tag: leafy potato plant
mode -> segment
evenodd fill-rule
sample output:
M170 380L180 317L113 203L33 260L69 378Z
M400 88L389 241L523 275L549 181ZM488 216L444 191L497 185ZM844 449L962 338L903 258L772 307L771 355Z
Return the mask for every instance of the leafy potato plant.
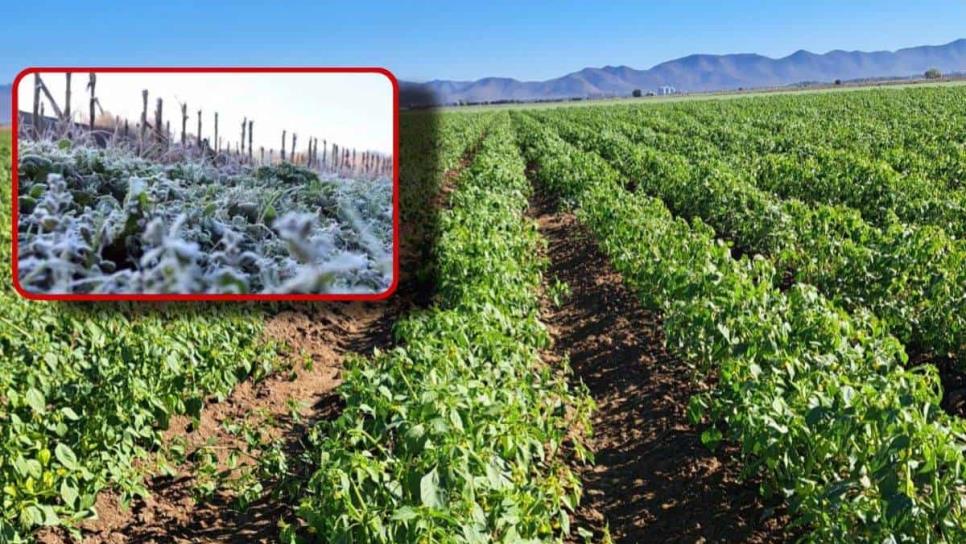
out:
M126 305L96 306L29 302L12 291L9 267L0 267L0 542L28 542L32 531L41 525L72 525L95 514L93 507L97 493L109 487L118 491L123 499L146 494L141 475L147 463L138 464L162 443L162 432L175 414L197 416L208 396L224 397L245 376L266 374L274 367L275 349L261 338L263 314L254 308L179 306L143 308ZM9 133L0 133L0 221L9 224L11 206ZM11 229L0 229L0 260L10 260Z
M601 155L636 184L636 189L658 197L676 214L686 218L699 218L715 229L718 236L731 241L745 252L765 254L779 269L788 270L797 281L814 285L826 296L850 310L866 309L878 316L901 341L930 351L939 357L949 355L966 365L966 314L958 310L966 303L966 240L954 238L935 225L913 225L896 222L880 229L866 222L856 210L819 203L809 205L795 199L783 200L755 186L749 173L713 157L707 150L709 144L691 143L687 151L682 148L665 151L634 143L614 130L596 130L573 121L544 116L563 137ZM615 120L614 127L624 126Z
M425 543L558 542L569 530L569 517L579 498L579 482L560 455L564 441L575 440L578 455L582 453L580 429L586 426L589 401L581 392L570 391L560 370L542 365L538 351L548 346L549 336L538 318L538 289L545 264L537 255L542 242L533 223L523 218L529 187L508 119L504 113L493 123L473 162L456 183L448 210L442 212L436 253L439 279L437 305L402 320L396 327L398 348L352 364L340 389L346 407L335 421L318 424L309 460L315 467L298 509L304 533L321 542ZM286 536L293 541L299 532L292 527Z
M773 285L776 272L771 263L758 257L735 259L707 225L674 217L660 200L624 189L621 176L598 156L578 150L532 119L517 115L527 157L537 166L540 179L575 203L580 219L586 223L623 277L646 305L662 311L669 344L699 364L699 371L716 367L719 382L711 395L693 397L689 413L696 422L708 417L719 425L705 430L701 439L712 448L724 437L736 441L747 462L746 471L763 476L763 493L784 495L807 542L962 542L966 536L966 468L963 457L966 425L941 411L938 375L934 368L906 370L903 346L869 313L845 314L808 285L796 285L785 294Z
M42 293L371 293L385 291L392 281L392 186L387 179L361 180L327 177L289 163L253 168L176 156L174 161L141 159L123 148L98 149L62 140L20 140L19 171L18 265L21 285L28 291Z

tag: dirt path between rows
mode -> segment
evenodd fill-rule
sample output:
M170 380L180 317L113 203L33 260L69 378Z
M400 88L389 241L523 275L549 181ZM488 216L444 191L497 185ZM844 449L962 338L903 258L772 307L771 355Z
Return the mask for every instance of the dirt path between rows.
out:
M433 244L433 240L410 240L408 225L402 225L400 256L400 284L396 294L386 301L375 303L300 304L266 318L265 337L288 346L283 354L291 369L279 371L258 382L248 380L238 385L224 402L208 402L197 424L186 417L173 418L164 441L183 440L189 453L212 445L221 471L227 467L227 452L245 447L244 438L227 431L224 425L247 421L261 426L267 438L281 440L289 460L298 463L297 455L305 449L303 441L310 426L321 419L336 417L341 409L336 389L346 355L353 354L369 355L375 348L385 349L392 344L392 324L411 309L431 305L434 286L418 275L420 256L429 253L412 247ZM277 496L278 487L285 484L285 479L258 482L264 487L257 500L244 509L237 508L234 493L222 489L204 501L196 501L197 466L190 460L177 467L174 475L155 476L146 482L150 497L133 501L128 509L120 504L118 494L108 490L99 495L95 506L99 518L82 523L83 544L158 543L277 542L280 523L294 520L293 505ZM437 212L447 207L448 198L462 170L470 164L480 143L469 147L456 166L443 174L441 190L428 205ZM38 542L49 544L72 541L63 529L44 529L37 534ZM435 219L430 219L430 237L435 236Z
M573 525L594 531L597 542L607 527L615 543L667 542L782 542L789 538L785 531L788 520L780 505L764 505L753 482L741 483L734 448L712 453L700 443L700 430L691 426L685 413L689 397L702 386L691 382L688 365L667 352L659 316L642 308L573 214L558 210L556 201L538 188L530 210L548 244L550 264L547 276L548 286L556 280L569 284L571 292L558 307L548 300L544 303L543 318L555 341L551 360L569 356L576 380L585 383L598 406L593 418L594 435L589 446L595 453L595 465L578 467L585 493Z

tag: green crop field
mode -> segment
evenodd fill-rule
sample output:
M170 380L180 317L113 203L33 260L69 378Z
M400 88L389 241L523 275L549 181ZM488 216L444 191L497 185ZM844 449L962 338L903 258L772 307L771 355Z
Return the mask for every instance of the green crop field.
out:
M175 414L197 414L208 395L224 396L246 376L267 372L273 363L272 348L261 340L262 319L258 311L236 307L204 308L199 306L158 308L107 305L95 306L28 302L13 291L10 275L11 229L0 229L0 252L3 262L0 295L0 389L3 399L0 409L0 480L3 484L0 514L0 541L16 541L34 527L75 521L91 515L96 493L110 485L129 495L145 492L135 462L160 443L161 432ZM0 142L0 223L10 225L10 131L3 131Z
M878 89L885 90L900 90L910 88L935 87L953 87L966 85L966 79L953 79L939 82L927 81L899 82L891 81L879 84L807 87L803 88L789 87L735 91L708 92L689 94L678 94L662 96L634 97L621 97L583 100L564 100L533 103L485 104L441 107L441 111L450 112L495 110L493 109L530 110L581 107L600 107L626 105L658 105L686 101L724 100L779 95L793 95L851 92L861 92Z
M356 330L376 331L359 306L285 307L285 318L312 321L286 336L272 331L278 307L95 307L24 302L11 291L8 266L0 299L0 426L1 540L30 540L46 524L71 537L104 536L88 526L98 494L115 493L147 508L141 496L155 491L148 459L167 448L172 417L218 417L217 399L247 399L237 386L279 370L279 354L312 348L311 339L330 338L340 377L327 410L298 412L297 438L283 448L251 446L244 453L272 470L218 478L219 457L208 465L182 461L189 480L232 487L233 506L177 503L187 518L219 508L244 511L261 500L286 506L270 516L271 538L292 542L507 542L656 541L963 542L966 538L966 427L962 401L966 391L966 86L948 85L565 108L524 108L408 113L401 117L403 280L398 294L376 311L393 333L364 332L358 345L337 340ZM9 224L9 164L3 163L3 222ZM632 338L611 334L615 329L654 332ZM603 370L616 357L626 365L621 373ZM256 508L224 521L266 516ZM596 296L619 284L626 297ZM217 451L219 433L211 433L206 451ZM154 536L176 533L173 520ZM120 535L138 535L137 520ZM8 136L1 157L10 160Z
M514 114L525 151L543 182L570 200L643 304L662 311L670 344L694 361L700 372L717 372L720 380L712 392L692 399L691 417L721 422L702 433L707 444L730 439L740 445L743 459L763 477L762 492L785 494L795 521L819 542L849 533L857 540L959 541L964 535L963 421L941 410L942 389L937 366L962 368L966 338L962 309L966 294L966 248L963 241L966 116L958 106L966 96L963 86L686 103L660 108L594 108Z

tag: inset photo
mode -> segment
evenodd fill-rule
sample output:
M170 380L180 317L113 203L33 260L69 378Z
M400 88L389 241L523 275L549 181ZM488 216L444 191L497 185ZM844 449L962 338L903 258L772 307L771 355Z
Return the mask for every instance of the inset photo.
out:
M14 279L18 291L27 298L80 300L163 299L380 299L394 291L398 263L397 82L383 69L70 69L25 69L14 82Z

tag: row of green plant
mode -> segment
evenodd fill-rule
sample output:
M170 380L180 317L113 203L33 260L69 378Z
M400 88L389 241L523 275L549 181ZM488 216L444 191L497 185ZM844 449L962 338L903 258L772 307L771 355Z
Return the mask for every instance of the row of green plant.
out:
M302 537L325 542L521 542L558 541L569 532L569 516L580 496L579 483L560 454L565 441L574 440L577 454L582 456L581 429L586 426L589 403L581 393L570 391L562 368L544 366L538 354L550 340L538 317L538 293L545 261L538 257L544 245L532 221L524 218L530 190L506 112L494 119L471 164L461 174L449 199L449 208L442 212L435 254L438 286L435 306L402 319L395 328L396 348L350 363L339 391L345 405L338 419L317 425L309 459L316 467L296 511L302 523L285 531L289 541Z
M741 160L773 154L810 152L820 149L836 149L883 164L901 175L930 181L940 188L962 189L966 180L966 115L961 106L965 90L961 87L923 87L917 88L866 90L859 92L798 95L777 95L736 100L704 102L683 102L660 108L635 107L619 111L615 108L612 113L633 121L641 137L662 139L683 136L710 141L726 156Z
M142 462L158 448L171 449L160 438L173 414L199 415L207 397L224 398L239 380L271 372L275 360L274 347L261 339L264 314L255 308L201 308L187 305L148 307L27 303L12 292L8 267L3 269L0 296L0 365L5 402L0 410L0 430L3 434L0 459L0 482L4 496L0 517L0 541L30 541L33 528L43 525L65 525L73 533L76 522L97 514L92 507L97 493L109 487L119 492L123 502L147 493L142 482L145 470L154 466L153 461ZM424 225L429 195L438 189L444 171L454 166L468 145L479 137L487 118L413 116L402 121L404 132L402 172L407 184L401 196L420 203L407 208L416 212L403 215L406 225ZM0 177L3 181L0 219L10 222L10 133L0 133ZM10 248L9 230L1 233L2 248ZM251 482L241 495L248 496L259 483Z
M865 220L882 228L898 221L942 227L950 236L960 238L966 231L966 188L960 187L966 168L966 142L955 142L957 121L966 127L966 118L951 103L946 94L962 100L966 90L954 88L936 94L932 88L901 92L848 93L847 98L818 95L690 104L664 108L608 109L601 112L574 111L570 118L593 124L594 129L611 128L624 132L633 140L659 150L682 153L695 159L714 158L750 174L754 184L783 198L794 197L806 202L847 205L859 211ZM936 171L911 166L909 154L930 148L929 160L940 166ZM925 127L920 121L931 114L941 118ZM855 126L869 128L856 134Z
M784 293L774 285L778 273L768 260L744 256L736 260L710 227L696 219L691 223L673 216L660 200L624 189L622 176L597 155L579 150L524 114L516 116L527 159L533 163L540 180L573 204L625 281L647 307L661 310L669 345L697 364L699 374L716 373L718 382L710 394L694 397L688 407L693 421L711 420L701 439L712 448L721 438L736 442L745 461L745 474L760 477L762 494L783 496L806 542L960 542L966 538L964 424L940 410L940 386L935 368L904 369L906 356L901 345L873 315L859 311L849 316L807 284L797 284Z
M176 413L197 416L208 396L224 397L243 377L268 371L274 363L274 347L263 340L261 312L239 307L149 306L118 305L98 306L76 304L28 302L13 292L9 266L0 267L0 542L29 542L32 529L42 525L71 525L94 514L95 494L108 487L118 490L123 501L146 493L138 465L161 441L161 434ZM9 132L0 139L0 223L10 226L11 194ZM0 229L0 261L10 263L11 229Z
M851 311L864 307L879 316L892 333L909 345L940 357L950 355L962 362L966 356L966 315L960 310L966 300L966 240L951 239L940 228L896 223L882 230L868 224L854 211L840 206L808 205L795 199L781 200L753 185L747 174L707 155L697 160L680 152L667 152L635 144L619 132L586 127L572 121L547 115L543 117L565 138L606 158L641 191L660 198L675 214L688 218L698 217L714 228L720 237L733 241L744 252L766 254L779 269L792 275L795 281L811 284L836 303Z
M414 112L401 115L400 168L400 210L402 235L407 250L418 252L414 259L422 266L432 262L432 240L436 237L438 211L432 204L432 200L439 192L445 173L454 169L467 151L479 141L492 117L488 114L465 115L445 114L433 112ZM423 269L424 276L429 270Z
M732 123L730 117L720 117L716 124L679 115L676 123L687 131L663 137L654 143L648 135L643 135L647 145L668 151L684 151L691 157L708 157L724 161L733 167L748 172L757 186L782 198L796 198L809 203L844 205L859 211L865 220L879 227L885 227L897 222L940 227L951 236L959 238L966 232L966 189L951 187L945 179L931 179L916 171L899 172L885 160L872 157L850 146L842 147L808 139L792 140L775 134L786 135L791 127L796 127L793 109L781 130L773 128L767 132L753 128L745 129L772 145L748 143L748 147L735 148L717 139L719 135L710 131L718 126ZM623 123L632 139L641 135L639 127ZM937 174L957 177L961 175L954 172ZM959 153L959 160L966 159L966 152ZM946 159L956 158L954 149ZM966 160L960 167L966 169Z
M961 106L965 91L962 87L923 87L916 88L871 90L848 94L789 97L778 97L774 100L741 102L719 112L697 108L688 111L699 124L718 116L718 122L705 125L712 141L720 143L728 155L780 153L810 148L835 148L884 163L900 174L925 179L947 189L963 188L966 181L966 115ZM731 130L727 137L719 131L726 128ZM723 113L728 123L719 122Z
M812 203L840 204L859 211L864 219L877 226L885 227L901 221L917 225L932 225L941 228L951 237L962 238L966 233L966 190L948 190L940 184L918 177L899 174L883 161L874 161L849 151L826 147L754 157L732 158L732 162L755 161L753 169L759 187L783 198L795 198Z

